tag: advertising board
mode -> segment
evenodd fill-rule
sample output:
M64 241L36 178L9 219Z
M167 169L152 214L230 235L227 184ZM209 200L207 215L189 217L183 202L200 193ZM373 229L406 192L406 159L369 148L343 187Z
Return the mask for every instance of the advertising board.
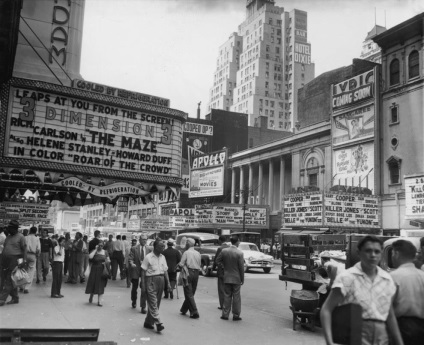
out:
M380 228L380 221L379 202L378 197L352 194L330 193L325 193L324 200L324 226L350 227L363 228Z
M333 173L335 177L333 180L334 185L341 185L357 187L365 187L373 189L374 185L374 142L365 143L341 149L333 150Z
M199 197L216 196L223 195L224 191L224 181L225 165L227 157L226 149L209 154L198 155L190 158L190 175L189 182L190 180L189 198Z
M308 226L331 227L368 228L380 228L380 223L379 198L374 196L344 193L327 193L318 192L314 193L305 193L293 194L284 196L283 219L282 226Z
M182 126L185 114L173 109L122 100L42 82L37 89L26 79L14 79L8 91L8 108L2 107L2 117L7 116L8 127L4 136L4 144L5 162L9 158L23 166L37 167L54 166L63 171L80 173L82 168L92 168L97 171L108 170L107 174L121 177L126 173L137 173L140 179L157 180L161 176L163 181L180 180L181 158Z
M332 107L333 111L357 104L373 98L374 96L374 69L366 72L349 79L337 84L332 85Z
M405 176L405 218L409 220L418 219L424 219L424 175L418 175L416 176Z
M375 123L375 107L373 103L344 113L333 117L333 127L332 132L333 142L333 146L350 143L360 140L362 140L374 137Z
M322 226L322 215L323 197L322 193L318 192L317 193L297 194L285 195L283 199L284 203L283 210L283 226L298 226L300 225L317 226Z
M20 222L29 221L33 222L48 221L48 215L49 205L44 204L30 203L8 202L2 202L0 205L0 218L10 220L14 219Z

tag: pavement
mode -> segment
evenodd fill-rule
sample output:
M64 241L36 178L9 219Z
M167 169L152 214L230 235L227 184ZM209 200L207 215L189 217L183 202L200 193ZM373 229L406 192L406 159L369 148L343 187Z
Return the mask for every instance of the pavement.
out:
M20 294L20 304L6 305L0 308L0 323L2 328L46 328L77 329L100 328L99 341L114 341L120 344L189 344L203 345L216 344L274 344L281 342L290 345L321 345L325 344L320 328L314 333L298 327L296 331L292 330L291 314L288 308L289 298L274 291L276 289L284 290L283 285L278 280L279 267L275 267L273 274L246 274L246 281L242 288L242 322L220 320L221 313L217 308L216 277L200 277L195 299L200 313L200 319L195 320L180 314L179 310L183 301L183 289L179 287L179 299L163 299L160 308L161 320L166 328L160 333L142 328L145 316L138 309L131 309L130 289L126 287L126 281L108 281L102 308L95 303L90 304L85 293L85 284L63 284L61 293L66 297L59 299L50 298L51 273L45 283L34 284L29 294ZM280 295L271 300L266 291L267 282L272 283L274 287L273 293ZM269 307L284 298L284 315L281 306ZM255 290L264 297L263 303L257 296ZM96 295L93 302L97 302Z

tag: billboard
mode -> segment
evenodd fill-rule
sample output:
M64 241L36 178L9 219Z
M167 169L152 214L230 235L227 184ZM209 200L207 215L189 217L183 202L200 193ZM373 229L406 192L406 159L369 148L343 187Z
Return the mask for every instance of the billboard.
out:
M424 175L418 175L416 176L405 176L405 218L409 220L418 219L424 219Z
M338 146L336 145L351 143L359 140L370 139L374 137L375 123L375 107L373 103L344 113L333 117L333 127L332 134L333 146Z
M356 228L380 228L380 220L379 201L378 197L368 195L364 195L343 193L328 193L317 192L313 193L304 193L285 195L284 200L282 226L298 226L333 227Z
M190 158L189 198L216 196L223 195L224 191L224 181L225 165L227 157L226 149L209 154L198 155Z
M341 185L359 187L367 187L373 190L374 182L374 145L373 141L368 143L364 143L340 149L334 150L332 159L333 161L333 173L334 177L333 182L334 185Z
M96 171L108 170L107 174L121 178L126 172L128 176L136 176L149 181L154 181L161 177L164 182L176 182L180 180L181 159L182 125L186 114L176 110L100 95L38 81L39 87L34 87L31 82L17 78L14 82L25 86L9 86L8 108L2 106L2 119L6 118L7 127L4 136L4 163L12 162L33 168L45 168L47 163L50 169L66 171L72 173L81 173L82 169L92 168Z

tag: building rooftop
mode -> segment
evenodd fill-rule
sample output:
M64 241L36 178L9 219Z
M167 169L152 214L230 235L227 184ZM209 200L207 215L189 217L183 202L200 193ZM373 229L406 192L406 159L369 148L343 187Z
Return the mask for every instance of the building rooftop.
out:
M376 25L371 29L373 30L369 31L365 40L366 41L374 37L379 34L384 32L388 30L385 27L377 25Z

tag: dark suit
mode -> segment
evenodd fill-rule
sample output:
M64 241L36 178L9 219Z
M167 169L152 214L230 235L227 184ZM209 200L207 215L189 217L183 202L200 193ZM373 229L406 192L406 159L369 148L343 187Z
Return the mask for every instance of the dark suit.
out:
M217 269L217 282L219 301L219 305L221 309L222 309L224 301L224 270L221 262L218 266L217 261L217 259L219 255L224 248L228 248L228 246L226 243L222 243L222 244L217 250L216 254L214 258L213 270Z
M239 317L241 310L241 301L240 290L241 286L244 282L244 260L243 253L234 246L223 249L217 259L217 264L223 263L222 264L224 271L224 300L222 316L228 318L231 308L234 317Z
M162 254L164 255L167 263L168 269L168 274L169 280L171 287L171 291L170 295L172 299L173 297L173 289L175 288L177 279L177 264L180 262L181 258L181 253L177 250L172 247L173 246L167 246L169 247L165 250L164 250ZM165 298L168 298L168 288L166 282L165 283L165 288L164 290Z
M83 259L83 251L82 253L83 245L83 241L81 237L80 239L76 240L74 240L71 248L71 252L70 263L68 281L66 281L72 283L76 284L79 276L80 276L80 280L82 279L83 281L83 277L81 277L81 266Z
M137 300L137 290L139 286L139 282L141 275L142 270L141 265L145 256L152 251L145 245L144 255L142 255L141 250L141 245L137 244L136 246L131 247L130 252L128 258L129 265L132 266L130 271L131 277L132 288L131 293L131 299L134 304ZM147 296L141 290L140 297L140 308L146 308L146 302ZM132 267L133 263L136 267Z

